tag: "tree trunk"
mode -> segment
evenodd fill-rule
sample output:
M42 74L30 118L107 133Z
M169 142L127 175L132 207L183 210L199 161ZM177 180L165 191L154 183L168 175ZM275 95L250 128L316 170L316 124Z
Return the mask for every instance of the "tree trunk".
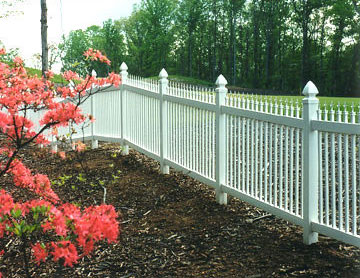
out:
M235 28L236 18L234 15L233 30L234 37L233 39L232 52L233 50L232 57L233 58L232 65L232 81L233 85L236 85L236 70L237 72L236 63L236 45Z
M234 6L233 5L231 24L231 56L232 60L230 64L231 64L232 84L235 85L236 83L236 36L235 29L237 13Z
M192 77L192 63L193 65L192 58L193 60L192 53L193 37L192 30L189 34L188 43L188 76L191 77Z
M300 87L304 87L305 85L309 80L309 49L308 30L308 19L304 17L307 15L304 15L302 26L302 36L303 40L302 53L302 86Z
M238 60L239 65L238 69L239 73L239 78L238 82L240 85L243 81L243 74L244 70L243 63L243 38L244 40L243 32L243 28L241 22L239 25L239 33L238 31L239 36L238 53L239 53ZM235 52L235 60L236 58L236 50L234 50ZM234 62L236 65L236 60ZM236 68L235 71L236 73Z
M360 48L360 43L358 42L355 46L354 44L353 56L351 68L351 72L349 80L349 96L356 97L360 97L360 85L359 70Z
M265 65L266 85L265 83L266 88L271 88L272 83L273 65L274 58L273 51L273 30L274 32L273 23L274 20L273 15L273 3L272 1L267 5L270 5L267 10L266 31L266 61Z
M259 34L258 17L257 19L258 14L254 9L253 16L253 26L254 44L253 55L254 61L254 65L253 82L253 86L254 88L258 88L259 84L259 39Z
M230 79L230 83L234 85L233 80L234 80L233 71L234 64L233 63L233 54L234 36L234 29L233 27L234 9L232 5L229 12L229 35L229 45L228 52L227 67L227 71L231 77Z
M249 38L250 36L248 28L246 31L246 38L245 59L244 64L245 72L244 77L245 75L245 82L248 83L249 73L249 56L250 38Z
M283 28L279 28L278 47L278 62L279 74L280 78L278 80L278 88L281 88L279 89L284 90L284 83L285 79L284 72L283 55L284 51L284 44L282 41L282 34L286 31L281 29ZM284 35L285 37L285 34Z
M41 0L41 34L42 54L42 73L43 77L46 77L45 73L48 71L48 52L47 33L47 11L46 0Z
M219 47L218 50L217 69L216 75L216 79L219 74L225 74L223 67L223 63L226 56L226 54L225 49L226 51L225 42L225 33L224 31L220 33L220 41L219 45L224 47ZM221 26L221 29L224 30L225 28L225 16L222 16L222 21L220 22Z
M319 72L320 86L321 90L324 90L325 85L324 66L324 56L325 38L325 21L326 17L324 16L323 16L321 29L320 48L320 74Z
M341 88L339 88L342 80L339 80L340 76L339 72L340 64L339 66L340 60L340 53L341 43L343 36L345 26L343 18L339 23L338 27L335 33L335 39L333 49L333 68L332 66L333 81L332 94L335 95L340 92L337 91Z
M302 50L302 82L301 87L303 88L310 79L310 51L309 32L309 28L310 16L314 8L312 5L311 1L307 0L305 1L303 0L302 9L302 37L303 41Z
M214 20L213 33L213 37L212 44L213 42L212 53L212 80L214 80L217 78L216 73L217 75L216 65L217 59L216 55L217 55L217 33L217 0L214 0L213 3L213 12Z

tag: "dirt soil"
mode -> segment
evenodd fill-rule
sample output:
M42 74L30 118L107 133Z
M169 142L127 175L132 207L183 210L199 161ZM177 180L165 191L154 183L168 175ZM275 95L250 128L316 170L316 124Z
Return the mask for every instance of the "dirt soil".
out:
M60 277L109 277L114 278L171 277L238 277L243 278L290 277L319 278L332 277L351 278L360 277L360 249L322 236L319 237L319 243L307 246L302 243L302 229L287 222L268 215L264 212L232 197L226 207L216 203L213 190L181 173L173 171L168 175L160 175L158 163L134 151L127 156L120 156L118 145L103 143L99 149L85 151L85 162L92 175L85 181L78 177L82 170L78 162L71 160L62 160L57 157L50 157L44 152L35 152L26 162L57 181L66 174L69 178L63 186L59 182L54 185L54 189L63 201L74 202L85 206L102 203L104 190L98 186L89 186L94 179L105 181L107 187L106 202L115 206L120 215L121 234L118 243L111 245L103 244L98 247L91 258L84 258L75 266L64 270ZM12 242L7 246L12 246L10 252L4 256L0 270L7 277L24 277L18 242ZM38 266L32 262L31 267L32 277L56 277L54 265L50 262ZM27 198L24 192L16 196L21 199ZM9 189L5 179L0 185Z

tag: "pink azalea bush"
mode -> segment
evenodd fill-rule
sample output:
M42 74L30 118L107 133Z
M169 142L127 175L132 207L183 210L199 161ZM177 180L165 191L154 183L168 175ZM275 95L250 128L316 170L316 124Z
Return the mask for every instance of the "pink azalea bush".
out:
M94 248L96 243L104 240L110 243L116 242L119 234L118 216L113 206L104 204L83 209L73 204L62 202L58 195L53 191L49 178L45 175L33 171L19 158L22 150L33 144L49 145L44 133L48 131L52 134L57 134L57 128L67 126L71 124L80 124L88 120L93 121L92 116L83 114L79 106L92 95L109 86L120 86L120 76L111 72L108 77L100 79L89 75L83 78L71 71L66 72L62 75L66 80L75 84L72 88L65 86L56 87L50 80L52 73L48 73L46 79L35 76L29 76L20 58L15 58L11 66L1 62L1 56L7 52L0 48L0 177L8 176L12 178L13 189L22 188L30 191L37 196L35 199L24 201L15 200L11 194L0 188L0 239L18 237L23 243L22 250L24 254L24 266L26 274L30 277L28 255L31 255L32 261L39 264L48 260L52 260L66 266L72 267L81 257L90 255ZM84 54L90 61L98 61L110 64L109 60L97 50L90 49ZM38 122L39 126L36 130L34 124L29 118L29 113L43 111L43 115ZM75 143L74 147L78 151L82 151L85 146L81 143ZM0 258L7 251L0 249ZM65 157L65 153L61 152L60 156Z

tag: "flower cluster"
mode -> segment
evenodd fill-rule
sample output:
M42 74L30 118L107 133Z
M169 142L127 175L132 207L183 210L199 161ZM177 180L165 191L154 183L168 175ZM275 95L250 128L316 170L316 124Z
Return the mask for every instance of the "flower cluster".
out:
M84 56L92 61L99 61L104 63L108 65L110 65L111 62L110 61L107 57L102 54L99 50L95 50L91 48L89 48L84 54Z
M72 204L64 204L58 207L47 201L43 200L33 200L22 203L16 203L11 196L2 189L0 192L0 219L0 238L4 237L4 233L8 235L14 234L22 236L28 232L48 234L51 239L58 239L47 242L37 242L31 246L35 260L38 264L51 256L55 262L63 257L65 266L72 266L82 256L87 256L93 251L95 243L105 239L110 243L116 242L119 232L117 220L118 215L115 211L113 206L107 205L94 206L89 207L82 211L76 206ZM68 238L73 240L63 240L63 238Z
M82 142L80 141L76 141L78 142L73 142L73 146L72 144L73 149L77 152L81 152L85 150L86 149L86 145Z
M68 81L75 80L81 80L78 74L77 73L70 70L69 71L65 71L62 75L64 79Z
M28 75L21 58L16 57L11 66L0 61L0 178L6 175L12 177L14 189L21 188L28 190L37 195L36 199L24 201L17 201L5 190L0 190L0 238L9 237L17 237L21 240L29 242L36 263L41 263L51 257L55 262L60 260L66 266L73 266L81 256L89 255L97 242L105 240L109 243L116 242L119 232L117 214L112 206L108 205L94 206L82 209L72 204L63 203L53 190L50 181L46 175L35 173L24 164L19 156L24 148L31 144L40 144L45 145L49 143L44 134L56 135L58 127L68 126L73 123L77 124L93 120L92 115L84 115L79 107L92 94L99 92L103 86L120 86L120 76L112 73L106 78L98 79L92 75L82 79L75 73L70 71L63 74L64 78L77 86L70 87L57 87L48 79L52 77L51 71L47 73L46 78ZM109 60L97 50L89 49L84 55L91 60L110 64ZM74 147L79 152L84 149L84 144L76 143ZM35 124L29 119L30 114L39 119ZM5 49L0 49L0 55L6 54ZM65 157L65 153L61 153L61 157ZM5 252L1 249L0 256Z
M59 201L59 198L55 192L51 189L50 181L46 175L38 174L33 175L29 169L19 160L14 160L8 172L13 175L13 180L15 185L19 187L26 188L35 193L44 199L56 203Z

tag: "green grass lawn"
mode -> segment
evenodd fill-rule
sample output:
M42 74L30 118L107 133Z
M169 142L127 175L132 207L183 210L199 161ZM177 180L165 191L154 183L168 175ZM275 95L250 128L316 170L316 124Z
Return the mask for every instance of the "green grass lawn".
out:
M348 112L352 112L352 106L356 112L360 112L360 98L333 97L327 97L323 96L318 97L322 110L325 106L328 111L332 106L334 110L338 110L338 105L340 105L340 110L342 111L346 108ZM257 96L259 101L260 99L265 100L273 103L278 102L278 103L282 102L283 104L288 103L299 103L301 106L304 96ZM231 94L230 97L241 97L243 94ZM249 95L244 95L247 96Z
M54 74L54 77L50 80L53 82L57 84L68 84L68 82L59 74ZM41 70L36 69L32 68L25 67L27 72L30 76L34 76L37 75L39 78L42 75Z
M360 98L335 97L318 96L321 106L326 105L329 109L331 104L335 107L339 104L342 106L346 105L351 107L353 105L355 106L357 111L358 111L360 103ZM194 78L177 75L169 75L169 80L170 80L193 85L207 86L214 87L214 83ZM266 98L274 102L277 100L292 102L297 102L301 103L304 97L303 95L293 96L273 96L271 95ZM149 77L152 79L159 79L156 75L155 77ZM242 95L240 94L233 94L236 95ZM265 96L260 96L263 98Z
M171 81L173 81L181 83L185 83L185 84L201 86L214 87L215 84L208 81L198 79L190 77L183 76L177 75L169 75L168 78ZM149 77L149 79L153 79L157 80L160 78L157 76L151 76L153 77Z
M331 105L337 106L339 103L342 107L344 105L349 106L353 105L356 106L360 105L360 98L355 98L337 97L333 97L319 96L318 98L320 101L320 105L324 106L325 104L327 107ZM296 101L301 102L304 98L304 96L277 96L273 97L276 98L284 100L296 102Z

